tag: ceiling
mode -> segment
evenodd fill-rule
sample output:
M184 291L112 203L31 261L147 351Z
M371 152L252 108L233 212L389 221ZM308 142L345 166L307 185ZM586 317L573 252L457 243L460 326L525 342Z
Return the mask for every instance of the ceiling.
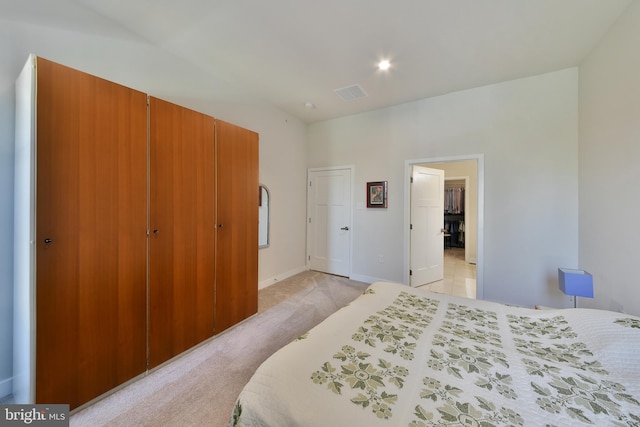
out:
M4 19L13 19L41 25L55 26L112 37L128 37L153 45L217 78L242 88L260 100L276 106L308 123L357 113L470 88L577 66L634 0L268 0L21 0L0 0L0 10ZM334 90L359 84L367 96L349 101L343 100ZM390 59L392 66L387 72L377 71L376 64L382 59Z

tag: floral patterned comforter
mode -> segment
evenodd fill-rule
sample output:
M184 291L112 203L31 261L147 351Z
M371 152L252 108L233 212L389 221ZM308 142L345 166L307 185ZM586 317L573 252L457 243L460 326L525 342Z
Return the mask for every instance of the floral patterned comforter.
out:
M230 423L234 426L394 426L536 426L549 425L640 426L640 318L620 313L586 309L534 310L437 294L392 283L379 282L371 285L362 296L292 343L284 347L262 364L238 398Z

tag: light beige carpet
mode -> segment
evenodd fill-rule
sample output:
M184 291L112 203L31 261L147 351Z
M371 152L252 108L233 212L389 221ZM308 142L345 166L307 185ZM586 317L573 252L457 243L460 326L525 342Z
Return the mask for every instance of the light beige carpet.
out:
M316 272L304 272L259 291L259 313L198 347L92 405L73 414L70 419L70 426L227 426L236 398L259 365L277 350L312 328L338 309L348 304L366 289L367 284Z

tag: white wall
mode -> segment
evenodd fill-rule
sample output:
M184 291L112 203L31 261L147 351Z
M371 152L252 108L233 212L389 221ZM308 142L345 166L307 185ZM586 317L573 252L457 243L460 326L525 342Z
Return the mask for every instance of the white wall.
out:
M272 197L271 246L259 251L259 281L268 281L275 277L282 278L305 268L306 228L306 125L281 111L262 104L226 82L217 81L201 71L131 35L100 36L73 32L51 26L38 26L22 22L5 21L0 16L0 198L3 202L0 211L0 398L11 392L12 369L13 219L14 120L15 112L15 81L30 52L43 57L122 84L256 131L260 134L260 181L269 187Z
M403 281L403 171L405 160L483 154L485 171L484 254L484 299L524 305L568 306L570 302L557 288L557 267L576 265L578 249L578 70L574 68L552 73L464 91L310 125L308 159L309 167L355 164L355 186L353 241L353 275L396 281ZM389 181L389 209L355 209L364 199L366 181ZM377 263L378 255L384 255L384 264Z
M640 277L638 273L640 200L638 188L638 176L640 169L640 48L640 2L633 2L631 6L597 47L580 66L580 154L579 158L580 208L580 267L592 273L594 278L594 299L581 299L578 303L582 306L623 311L640 316Z

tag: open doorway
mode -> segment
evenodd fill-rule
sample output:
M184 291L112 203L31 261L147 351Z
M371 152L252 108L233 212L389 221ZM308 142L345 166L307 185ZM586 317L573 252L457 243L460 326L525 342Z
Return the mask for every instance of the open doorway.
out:
M483 239L483 155L472 155L446 158L409 160L405 162L405 171L408 176L413 165L419 165L434 169L442 169L445 173L445 187L445 191L456 195L452 202L445 206L444 224L442 229L443 237L444 279L424 286L434 291L450 294L482 299L483 291L483 283L482 279L483 265L482 243ZM411 269L411 250L410 237L405 234L405 260L408 273ZM410 228L412 221L409 201L405 206L406 229ZM405 200L410 199L411 189L408 184L405 190L407 196ZM405 283L412 284L411 278L407 275Z

